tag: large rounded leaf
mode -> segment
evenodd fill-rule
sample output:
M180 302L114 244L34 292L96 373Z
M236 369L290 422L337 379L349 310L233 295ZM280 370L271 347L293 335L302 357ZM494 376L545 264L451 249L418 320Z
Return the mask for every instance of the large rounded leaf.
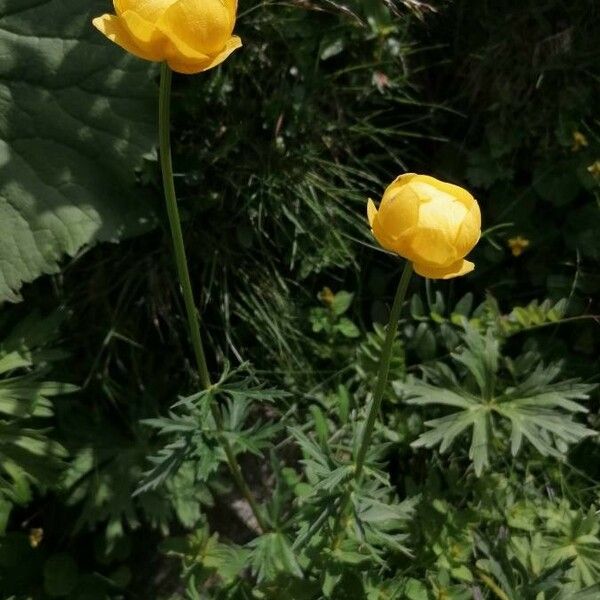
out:
M91 25L91 18L111 8L108 1L82 0L0 0L0 302L17 300L19 287L45 273L55 273L63 255L73 255L86 245L103 240L117 240L146 228L153 219L142 189L135 189L135 169L154 144L156 85L152 82L152 65L128 56L98 33Z

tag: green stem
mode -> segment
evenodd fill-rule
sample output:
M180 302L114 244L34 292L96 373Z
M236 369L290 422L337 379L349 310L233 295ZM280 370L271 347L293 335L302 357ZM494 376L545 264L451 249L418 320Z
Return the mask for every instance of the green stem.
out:
M363 471L366 457L382 402L388 379L393 346L397 331L400 314L407 292L413 270L411 262L407 262L399 282L391 311L385 339L381 354L375 390L368 408L366 421L362 432L360 445L355 460L355 465L353 481L358 481ZM337 548L340 542L343 529L343 521L351 503L352 495L352 481L343 497L332 528L333 548Z
M391 311L385 339L380 359L376 385L372 400L369 406L366 421L364 426L360 445L355 462L355 480L359 479L363 469L366 456L371 440L377 418L379 414L388 379L393 346L397 331L400 314L406 296L412 273L412 264L407 261L400 279Z
M159 136L160 158L166 204L178 275L184 300L189 332L196 361L197 368L201 384L205 389L211 387L211 382L200 332L199 316L196 308L188 266L183 234L174 184L170 135L170 107L172 72L167 64L162 64L159 103Z
M496 584L492 578L488 576L479 570L478 574L481 579L492 592L496 595L499 600L510 600L507 594Z
M203 388L207 389L212 386L201 336L199 316L196 308L188 265L173 176L170 133L170 111L172 72L167 64L162 64L159 100L159 133L160 159L166 204L178 275L184 300L189 332L195 358L198 375ZM211 410L219 435L220 442L225 454L233 478L240 491L247 501L260 527L264 532L268 529L259 507L250 489L245 481L234 451L226 438L222 435L224 429L222 416L217 406L213 405Z

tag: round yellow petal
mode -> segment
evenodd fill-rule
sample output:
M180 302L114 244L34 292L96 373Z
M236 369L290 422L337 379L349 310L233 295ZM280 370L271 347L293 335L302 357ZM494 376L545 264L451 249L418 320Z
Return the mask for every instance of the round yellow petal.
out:
M110 15L106 14L93 20L93 25L110 40L120 46L128 52L140 58L147 60L156 60L152 51L140 47L134 37L133 37L121 18L114 15Z
M242 46L242 40L237 36L232 36L226 44L225 49L216 55L204 59L184 57L182 53L176 54L167 59L169 65L172 70L183 74L194 74L205 71L217 66L226 60L234 51Z
M394 190L403 186L410 182L410 181L415 178L419 175L412 173L407 173L397 177L387 188L385 193L393 192Z
M152 23L139 16L136 12L130 11L125 11L120 18L137 44L152 61L160 61L164 60L167 47L168 47L168 40L161 31Z
M449 194L429 184L413 181L410 185L420 199L418 221L419 227L427 228L436 230L451 243L455 240L461 226L469 211L462 203Z
M412 233L409 243L409 247L410 251L406 253L405 257L414 262L430 264L433 268L442 268L455 263L458 258L456 250L454 246L443 233L436 229L417 227Z
M464 260L460 260L445 268L435 268L428 265L413 263L413 266L416 273L421 276L432 279L449 279L465 275L473 271L475 267L474 263Z
M405 256L411 251L408 244L410 230L416 224L418 216L418 201L410 190L403 191L403 187L391 185L386 191L378 212L372 201L367 207L368 215L374 236L382 246L392 252Z
M466 256L476 245L479 241L481 236L481 214L478 204L475 202L462 222L457 234L455 241L455 245L459 256Z
M408 246L409 240L408 232L397 236L391 236L382 224L382 221L378 215L374 218L372 232L380 245L391 252L405 257L410 251Z
M155 23L160 17L176 0L114 0L114 6L118 16L127 11L131 11L136 12L139 16L148 21Z
M475 198L465 189L457 185L442 181L427 175L415 175L413 181L428 184L455 198L465 205L469 209L473 204L477 204Z
M410 185L399 185L395 183L390 186L385 192L379 209L379 213L382 225L389 235L393 237L398 237L418 223L419 213L419 198Z
M160 28L170 37L177 38L196 51L209 56L215 56L222 53L231 37L236 20L231 18L231 13L221 0L176 0L162 15L159 21Z

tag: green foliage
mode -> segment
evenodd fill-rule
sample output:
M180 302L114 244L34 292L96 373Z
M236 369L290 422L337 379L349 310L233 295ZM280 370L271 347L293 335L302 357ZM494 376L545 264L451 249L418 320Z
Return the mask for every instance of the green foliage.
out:
M208 389L188 397L182 398L172 406L168 417L144 420L144 424L158 430L160 436L172 439L150 461L155 465L145 476L145 480L138 493L155 489L162 484L186 462L192 465L193 483L206 483L226 458L219 442L221 435L227 439L236 454L248 452L260 457L264 449L269 446L279 428L276 424L262 423L254 417L253 403L274 403L287 397L288 393L258 385L251 373L246 370L247 364L232 371L226 369L219 380ZM218 432L212 407L220 403L217 416L222 424L222 433Z
M555 381L561 371L559 365L543 366L530 354L522 355L514 361L508 361L501 356L499 343L490 330L484 336L467 326L463 337L464 349L452 355L455 365L465 370L466 380L459 379L443 362L423 369L431 383L420 381L396 384L397 393L406 395L408 403L423 406L433 405L451 407L459 410L424 423L431 429L424 433L413 443L414 447L433 447L439 444L441 453L446 452L465 430L472 429L469 457L478 476L490 463L490 454L497 452L503 455L510 445L510 453L517 456L525 438L541 454L562 457L570 444L578 442L595 432L572 419L572 415L588 411L576 401L586 400L594 386L571 381Z
M50 364L64 357L61 352L53 351L49 346L61 321L61 316L57 314L45 319L33 314L11 329L2 339L0 346L0 497L5 511L11 503L25 505L32 500L32 486L47 486L56 484L65 466L66 449L48 436L48 419L53 416L53 397L76 392L77 386L45 380Z
M600 19L593 1L586 0L576 5L555 0L508 2L501 6L483 2L475 6L461 0L452 3L442 16L430 18L426 39L442 43L437 57L446 65L436 71L435 85L428 86L428 96L432 102L449 99L449 106L470 118L467 129L453 113L439 114L438 126L457 132L449 146L436 152L433 161L458 180L468 181L477 191L484 204L485 224L489 234L478 255L478 270L485 285L494 289L534 289L537 296L569 297L571 308L581 312L598 290L598 244L594 237L600 217L598 205L599 181L592 168L598 158L600 135L593 107L598 103L599 93L593 65L598 61L592 34ZM510 240L519 236L526 238L530 243L523 253L511 253ZM449 31L470 32L460 44L453 42Z
M333 347L345 338L352 339L356 338L360 336L360 332L358 328L348 317L344 316L351 306L354 295L345 291L341 291L334 294L329 288L325 288L319 295L319 297L325 306L311 309L309 317L313 333L322 333L327 337L329 347Z
M7 0L0 9L2 67L0 93L5 100L0 123L2 183L0 187L0 302L18 300L21 286L42 274L57 273L62 255L74 256L85 246L98 241L113 241L146 230L153 218L147 202L140 202L139 191L134 192L135 168L141 166L142 155L150 151L154 142L153 87L149 78L151 70L104 43L89 24L92 16L100 13L106 4L99 1L88 3L83 11L77 1L52 0L47 2Z
M361 244L368 239L364 216L366 197L380 192L389 177L389 169L398 170L410 153L408 145L391 153L387 145L393 140L432 136L411 84L411 73L401 67L416 52L406 40L407 13L395 20L379 1L349 5L329 2L316 11L258 3L237 26L247 49L212 77L185 80L179 85L180 101L175 106L175 122L188 139L175 147L175 160L183 172L179 189L189 225L190 247L211 248L211 253L198 252L204 266L203 281L212 305L224 308L212 317L223 325L230 360L239 359L238 347L252 349L257 368L303 373L298 378L304 384L314 366L314 355L331 355L325 315L311 314L316 293L326 285L339 291L340 274L354 271ZM333 323L338 343L346 344L357 336L355 315L344 314ZM211 230L194 226L205 222L210 214ZM307 334L316 326L316 345ZM400 108L404 116L399 121L393 114Z
M600 595L600 457L598 403L597 217L598 179L589 168L599 159L593 72L598 12L590 1L567 4L553 0L493 3L394 1L241 2L238 29L245 46L220 68L198 77L175 77L173 139L177 190L211 373L223 375L201 393L190 356L168 238L160 231L81 253L82 245L139 231L161 184L152 142L151 69L110 46L90 27L88 15L110 9L110 2L74 7L67 3L10 0L0 8L7 111L0 128L7 145L3 184L11 218L0 220L0 297L16 296L21 282L55 269L62 255L79 253L59 274L23 288L26 304L1 308L0 341L0 597L18 600L120 600L131 597L164 600L594 600ZM386 253L376 252L364 217L366 197L378 198L385 184L403 171L425 172L469 186L481 202L485 232L473 256L477 270L467 278L438 283L415 278L394 345L389 381L361 477L355 480L355 458L377 372L398 264ZM226 466L223 439L228 441L268 525L263 532ZM59 329L58 319L22 318L24 312L53 313L58 305L68 307ZM517 257L509 241L520 235L530 242ZM144 160L137 192L131 193L140 156ZM19 238L27 228L32 244Z
M355 367L359 378L367 383L371 386L375 382L382 348L385 337L385 329L381 326L375 323L373 331L367 333L365 341L361 343L357 350ZM389 381L405 380L406 375L406 367L404 343L398 336L394 343L390 368Z

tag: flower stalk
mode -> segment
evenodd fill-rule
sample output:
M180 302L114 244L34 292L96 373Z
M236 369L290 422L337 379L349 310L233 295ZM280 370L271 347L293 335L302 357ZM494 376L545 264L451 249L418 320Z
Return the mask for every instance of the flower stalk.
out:
M343 524L352 498L352 484L360 479L363 471L367 454L372 438L377 418L380 412L382 402L388 380L394 340L398 329L399 319L413 271L412 262L406 261L396 292L391 311L380 359L375 390L371 401L368 407L366 420L361 435L359 447L355 458L353 478L350 483L347 491L342 498L340 509L337 513L332 529L334 550L341 542L341 534L344 528Z
M393 345L396 335L401 312L406 296L413 270L412 264L408 260L404 267L396 292L391 311L385 339L381 354L375 390L369 406L365 423L362 433L360 445L355 460L355 480L359 479L362 473L368 449L370 445L376 421L379 414L386 386L388 381Z
M159 100L159 136L160 160L166 205L178 276L184 301L189 333L193 349L197 371L202 387L207 390L211 385L211 381L201 336L199 315L196 308L189 270L174 182L171 150L170 129L170 112L172 80L172 69L164 62L161 69ZM261 530L266 532L268 527L258 504L245 480L233 449L223 434L223 419L218 407L213 404L210 409L215 422L220 443L225 454L230 471L237 487L248 503Z

